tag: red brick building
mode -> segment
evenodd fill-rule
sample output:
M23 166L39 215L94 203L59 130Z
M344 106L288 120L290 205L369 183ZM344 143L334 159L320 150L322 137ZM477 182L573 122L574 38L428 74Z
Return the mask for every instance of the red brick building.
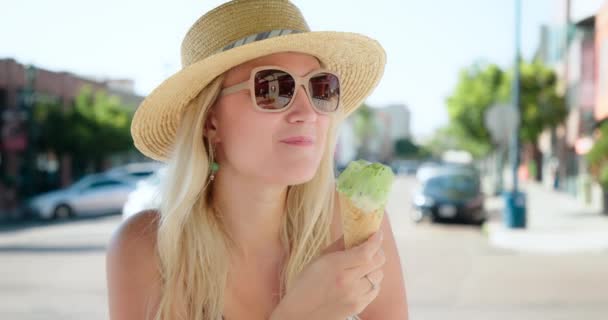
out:
M4 181L9 180L11 184L19 190L27 176L24 172L24 165L29 146L27 125L29 114L27 108L30 104L25 99L32 96L37 102L44 101L51 101L60 103L67 108L73 105L73 101L85 84L96 90L102 90L121 98L122 103L135 109L143 98L133 93L133 80L112 80L98 81L75 75L68 72L58 72L35 68L30 68L12 59L0 59L0 176ZM50 164L50 170L55 170L56 174L54 185L65 186L72 181L72 166L69 155L57 160L53 155L43 154L34 156L45 158ZM0 213L3 206L0 198ZM30 91L34 94L26 94Z
M608 119L608 1L606 1L596 16L596 39L597 73L597 86L596 95L595 116L596 120Z

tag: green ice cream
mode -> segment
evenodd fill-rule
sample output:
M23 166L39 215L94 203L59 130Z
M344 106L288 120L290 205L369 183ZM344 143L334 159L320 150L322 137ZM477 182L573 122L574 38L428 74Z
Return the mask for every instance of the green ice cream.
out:
M394 179L394 175L391 168L379 163L373 163L363 160L358 160L349 163L346 169L339 176L337 182L337 190L344 195L351 199L352 203L359 208L366 212L372 212L386 204Z

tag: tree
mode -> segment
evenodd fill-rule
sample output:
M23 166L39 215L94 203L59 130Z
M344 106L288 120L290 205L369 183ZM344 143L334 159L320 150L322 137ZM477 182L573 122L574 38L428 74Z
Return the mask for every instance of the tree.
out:
M446 102L448 114L451 122L448 130L460 141L460 147L464 148L475 156L482 156L491 150L492 145L490 134L484 123L484 114L499 98L498 93L502 85L505 77L503 71L496 65L492 64L488 65L479 64L475 64L470 67L460 72L459 81L453 93L448 97Z
M117 96L109 96L106 92L102 91L93 92L90 87L84 87L75 100L74 115L78 121L73 124L79 140L73 142L78 144L82 156L85 156L92 160L99 161L105 156L110 154L127 150L131 148L133 142L130 133L130 126L131 116Z
M509 103L512 99L512 71L504 72L495 64L475 64L469 68L461 72L459 81L454 91L447 99L447 107L453 133L459 140L464 141L463 146L475 156L483 156L492 150L493 146L490 135L485 126L484 119L485 112L493 105L499 103ZM542 166L542 159L537 142L539 136L545 128L553 128L563 122L568 114L564 97L559 95L556 90L557 78L553 70L536 61L531 63L524 62L520 63L520 104L521 124L519 134L521 141L531 149L537 168ZM540 179L541 170L537 170L537 179Z
M43 150L51 150L60 156L70 154L80 163L88 163L92 162L99 168L104 158L111 154L132 148L132 139L130 133L131 112L122 105L119 98L109 95L103 91L94 92L90 87L84 86L74 101L73 106L64 106L58 102L45 104L37 106L34 117L38 128L36 143Z
M395 155L398 157L415 157L419 156L420 150L421 150L419 146L414 143L409 139L405 138L400 138L395 141L395 147L394 145Z
M428 152L436 157L440 157L445 152L449 150L465 150L477 157L487 154L491 146L490 144L473 139L465 139L466 133L462 132L462 127L452 122L446 126L442 127L435 131L433 135L429 140L425 142L424 147Z
M357 109L353 115L353 127L355 134L361 145L357 158L364 158L369 159L371 153L369 146L371 139L380 131L375 120L374 113L368 105L364 103L362 106Z
M602 188L604 196L604 206L603 211L608 214L608 121L599 127L595 141L593 146L586 156L587 160L589 163L591 173L598 182Z

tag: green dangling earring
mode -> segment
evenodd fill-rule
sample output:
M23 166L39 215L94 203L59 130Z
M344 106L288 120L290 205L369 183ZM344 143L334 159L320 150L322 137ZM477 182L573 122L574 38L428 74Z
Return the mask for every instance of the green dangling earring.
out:
M211 163L212 161L210 168L211 173L209 177L209 178L212 182L215 178L215 175L216 173L219 169L219 165L213 158L214 153L215 155L215 148L214 148L209 140L207 140L209 148L211 155Z
M219 164L217 162L213 161L211 165L211 172L210 179L212 182L215 178L215 174L219 169Z

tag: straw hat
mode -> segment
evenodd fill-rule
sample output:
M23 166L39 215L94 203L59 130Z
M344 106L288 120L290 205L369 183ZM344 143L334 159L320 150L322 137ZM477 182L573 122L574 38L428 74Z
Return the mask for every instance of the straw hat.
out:
M386 58L384 50L377 41L359 34L344 32L322 31L311 31L298 8L287 0L234 0L213 9L202 16L194 23L184 37L181 47L182 69L165 80L148 95L136 110L131 126L131 132L136 148L150 158L164 162L168 160L182 113L182 109L206 86L216 77L235 66L255 58L279 52L291 51L309 54L318 58L325 67L337 73L341 81L341 106L345 115L351 114L375 88L383 74Z

